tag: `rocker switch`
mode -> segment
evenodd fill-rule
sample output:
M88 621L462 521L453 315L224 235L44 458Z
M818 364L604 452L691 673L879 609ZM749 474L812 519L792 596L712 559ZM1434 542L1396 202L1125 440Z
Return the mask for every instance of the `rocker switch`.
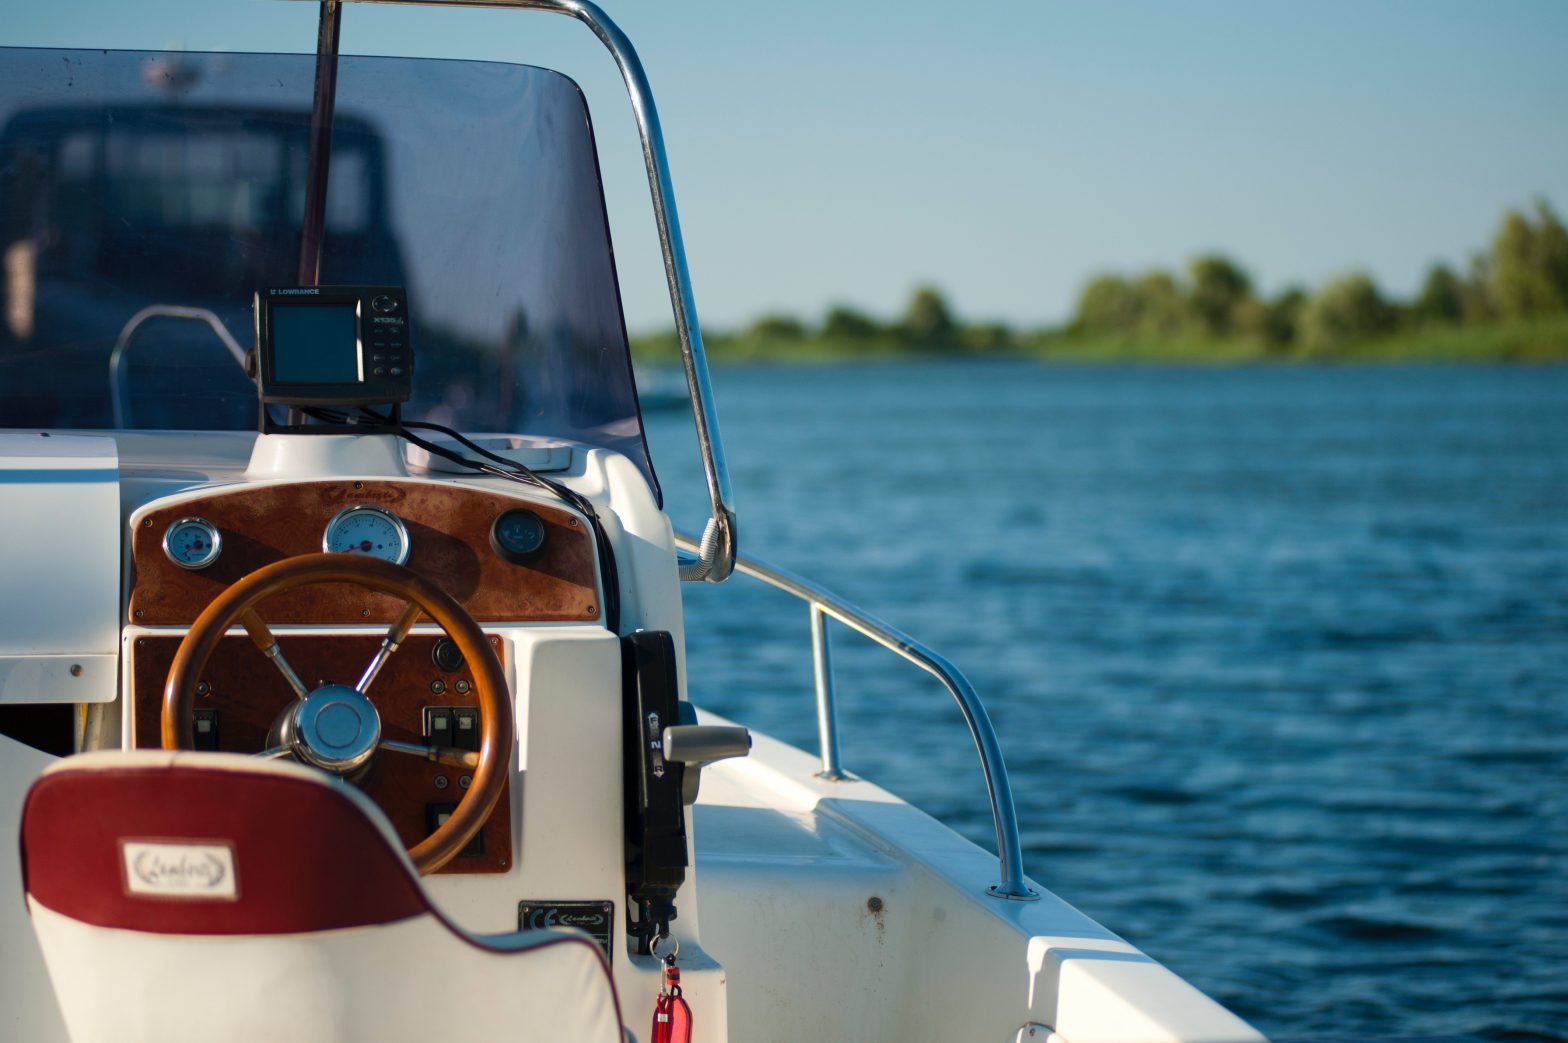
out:
M218 711L214 709L196 709L193 713L194 750L214 752L219 750L218 737Z
M452 709L444 707L426 707L425 712L425 736L428 745L446 747L453 746Z
M450 710L452 724L451 745L457 749L477 752L480 748L479 710L473 707L455 707Z
M433 834L455 812L457 805L453 803L431 803L426 805L426 816L427 834ZM478 857L485 855L484 832L481 828L459 852L457 857L464 858Z

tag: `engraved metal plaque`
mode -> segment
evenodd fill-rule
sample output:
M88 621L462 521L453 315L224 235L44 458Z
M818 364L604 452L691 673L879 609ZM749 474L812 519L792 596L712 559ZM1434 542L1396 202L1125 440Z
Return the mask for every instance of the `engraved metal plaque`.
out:
M613 936L615 905L609 901L579 901L573 902L521 901L518 907L518 930L536 930L559 926L574 927L591 935L603 951L607 960L611 960L611 940Z

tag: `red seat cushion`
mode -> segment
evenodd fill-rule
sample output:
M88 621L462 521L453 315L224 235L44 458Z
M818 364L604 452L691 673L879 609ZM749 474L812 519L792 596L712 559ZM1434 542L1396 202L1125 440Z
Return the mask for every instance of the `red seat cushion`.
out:
M169 934L276 934L321 931L388 923L430 911L422 890L403 856L340 783L254 761L228 766L192 764L210 755L185 755L176 763L94 765L90 756L80 768L68 761L37 779L24 806L21 832L24 884L34 900L61 914L92 925ZM209 887L182 892L166 882L194 865Z

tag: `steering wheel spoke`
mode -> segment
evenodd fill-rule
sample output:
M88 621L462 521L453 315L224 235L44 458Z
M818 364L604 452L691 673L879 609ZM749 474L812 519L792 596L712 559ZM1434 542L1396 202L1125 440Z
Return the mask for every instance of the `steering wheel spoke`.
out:
M246 609L240 616L239 620L258 649L276 666L299 699L304 699L309 693L304 683L283 654L276 639L267 625L253 609Z
M405 606L403 611L384 637L379 648L369 663L354 687L363 695L391 655L396 652L423 611L417 603L409 601Z
M381 749L407 755L416 756L429 761L447 766L474 769L479 766L481 759L479 753L450 747L423 745L395 740L382 739L379 745Z

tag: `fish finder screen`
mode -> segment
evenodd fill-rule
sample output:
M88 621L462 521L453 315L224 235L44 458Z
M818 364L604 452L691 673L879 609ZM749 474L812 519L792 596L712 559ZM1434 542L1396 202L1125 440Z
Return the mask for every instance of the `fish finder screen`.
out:
M271 314L272 378L276 383L295 384L342 384L363 381L363 376L357 334L356 308L352 306L284 305L274 303Z

